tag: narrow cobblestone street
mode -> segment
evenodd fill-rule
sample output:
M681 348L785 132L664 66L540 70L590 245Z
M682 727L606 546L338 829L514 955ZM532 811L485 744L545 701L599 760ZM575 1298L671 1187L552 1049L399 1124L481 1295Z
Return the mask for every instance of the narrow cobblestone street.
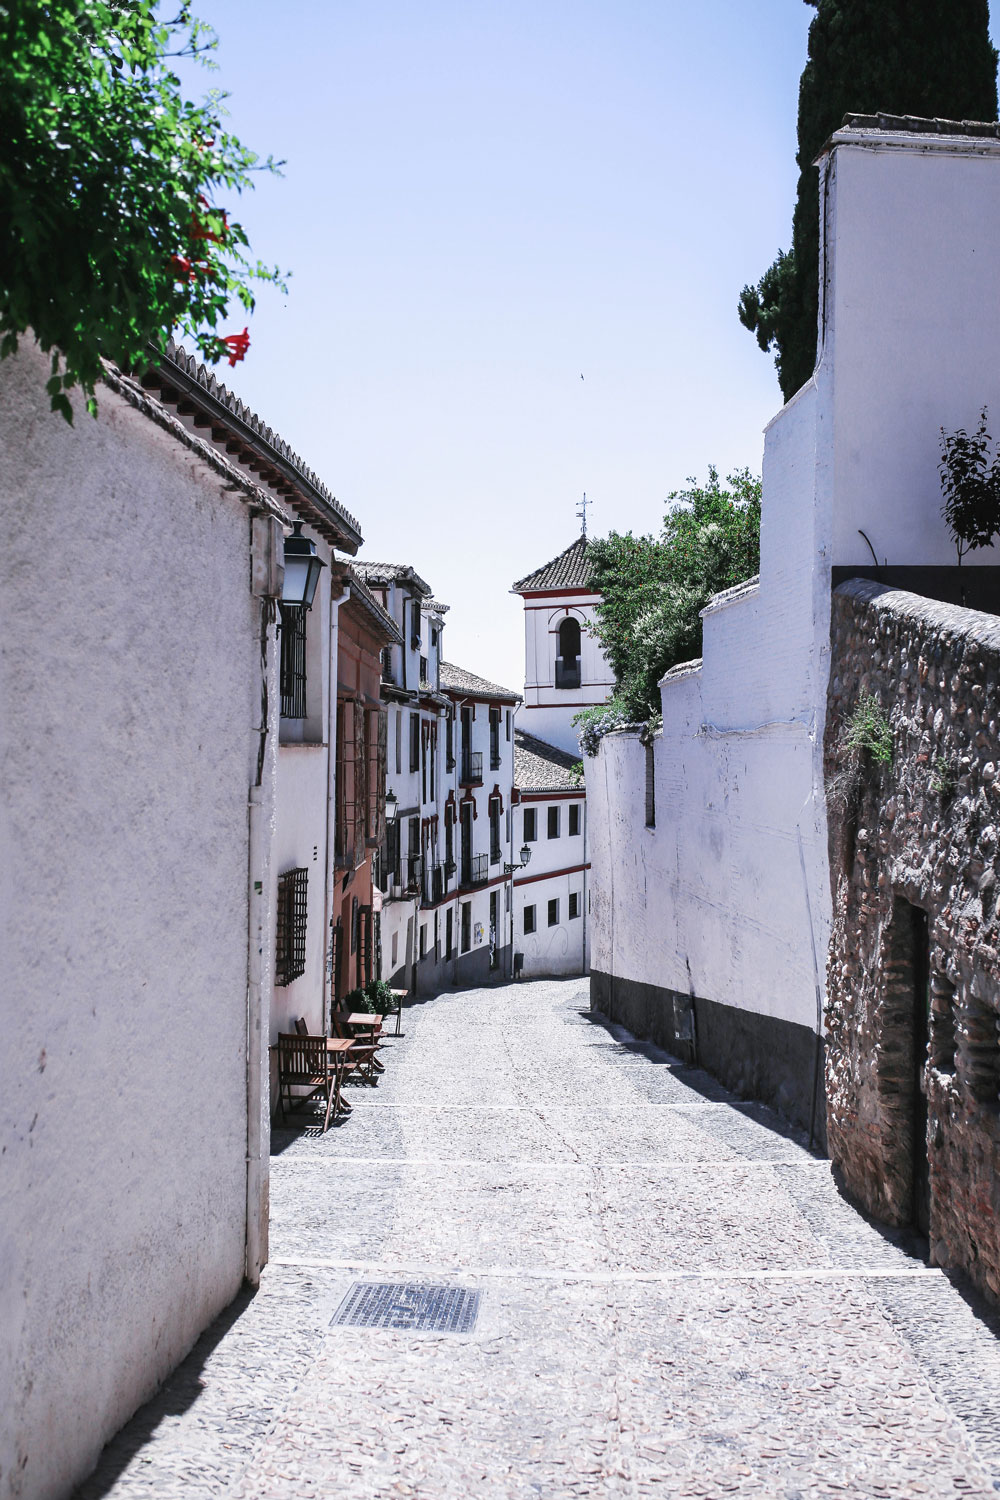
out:
M590 1018L584 979L444 995L411 1008L377 1089L352 1088L353 1116L327 1134L275 1131L270 1263L257 1296L243 1298L206 1336L157 1398L111 1444L79 1500L146 1496L254 1500L412 1496L418 1500L585 1496L742 1496L776 1500L840 1497L990 1496L1000 1489L1000 1344L954 1285L865 1222L838 1194L827 1164L764 1108L735 1101L707 1076ZM482 1291L478 1322L468 1336L330 1326L354 1281L445 1285Z

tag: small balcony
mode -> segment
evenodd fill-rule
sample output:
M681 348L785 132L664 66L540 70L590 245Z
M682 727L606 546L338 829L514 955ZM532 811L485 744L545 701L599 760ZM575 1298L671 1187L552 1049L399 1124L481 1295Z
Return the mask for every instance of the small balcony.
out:
M468 786L483 785L483 752L463 751L461 764L460 783L463 787Z
M565 659L559 657L555 658L555 688L560 689L574 689L581 687L581 669L579 657Z
M444 897L445 891L445 879L444 866L439 863L426 865L423 873L422 890L422 904L426 906L438 904Z
M485 884L489 878L489 856L484 854L476 855L462 861L460 885L465 888L473 887Z
M422 857L418 855L410 855L406 857L405 870L406 883L405 887L407 894L419 894L421 890L423 863Z

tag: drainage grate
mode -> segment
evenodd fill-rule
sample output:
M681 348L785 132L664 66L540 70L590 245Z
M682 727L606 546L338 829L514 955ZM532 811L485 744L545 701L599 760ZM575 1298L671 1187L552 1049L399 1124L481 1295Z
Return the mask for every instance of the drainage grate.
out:
M415 1331L469 1333L474 1328L478 1313L481 1293L460 1288L411 1284L374 1284L354 1283L330 1324Z

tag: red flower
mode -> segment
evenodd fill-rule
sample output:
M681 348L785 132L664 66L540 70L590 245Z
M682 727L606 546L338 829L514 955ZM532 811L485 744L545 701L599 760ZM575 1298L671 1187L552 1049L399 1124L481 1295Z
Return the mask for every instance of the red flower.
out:
M195 279L195 272L191 260L186 257L175 255L170 256L170 263L176 272L178 280L184 280L191 281Z
M223 353L228 353L230 366L233 367L244 359L250 344L250 340L247 326L241 333L230 335L220 339L220 343L224 346Z

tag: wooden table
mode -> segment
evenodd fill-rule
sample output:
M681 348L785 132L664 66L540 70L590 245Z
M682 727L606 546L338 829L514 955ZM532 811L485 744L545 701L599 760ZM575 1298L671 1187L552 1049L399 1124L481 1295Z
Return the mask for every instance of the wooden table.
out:
M392 989L391 992L396 1001L396 1025L394 1035L398 1037L402 1035L401 1028L402 1003L409 993L408 989Z
M326 1049L334 1065L336 1081L336 1089L334 1113L351 1113L351 1105L342 1098L341 1090L344 1079L348 1070L345 1066L348 1060L352 1044L349 1039L326 1037Z
M354 1028L356 1033L366 1031L370 1032L372 1051L369 1067L368 1078L370 1082L374 1081L372 1075L376 1072L380 1073L384 1072L384 1065L379 1062L374 1050L377 1045L377 1039L384 1017L378 1014L366 1013L350 1013L346 1019L348 1025Z

